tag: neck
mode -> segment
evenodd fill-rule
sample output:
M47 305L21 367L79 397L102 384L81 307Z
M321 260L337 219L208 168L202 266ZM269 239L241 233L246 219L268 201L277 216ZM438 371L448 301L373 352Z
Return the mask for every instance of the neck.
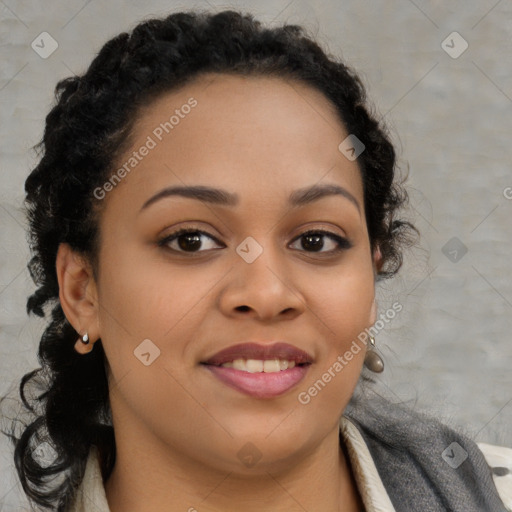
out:
M116 460L112 473L104 485L110 512L156 512L174 510L194 512L227 512L243 510L248 512L270 510L275 512L312 510L358 512L363 509L361 501L344 447L340 445L338 429L333 430L312 453L290 462L286 468L267 468L249 476L221 470L190 459L159 444L141 443L142 436L134 435L132 440L128 432L116 431Z

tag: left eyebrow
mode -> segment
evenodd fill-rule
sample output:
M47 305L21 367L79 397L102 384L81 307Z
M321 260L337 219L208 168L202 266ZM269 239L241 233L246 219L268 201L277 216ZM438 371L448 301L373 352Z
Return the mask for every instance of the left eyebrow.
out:
M145 209L157 201L175 195L183 197L195 199L213 204L228 206L236 206L239 202L239 197L236 193L232 193L225 190L206 186L197 185L193 186L176 186L164 188L147 200L142 206L140 211ZM338 195L347 199L355 205L360 215L362 209L357 199L347 189L335 184L319 184L295 190L291 193L288 200L289 204L294 207L299 207L329 196Z
M355 196L346 189L336 184L319 184L299 189L291 193L289 198L289 202L292 206L297 207L305 205L324 197L335 195L341 196L347 199L355 205L359 213L361 213L361 208L359 203Z

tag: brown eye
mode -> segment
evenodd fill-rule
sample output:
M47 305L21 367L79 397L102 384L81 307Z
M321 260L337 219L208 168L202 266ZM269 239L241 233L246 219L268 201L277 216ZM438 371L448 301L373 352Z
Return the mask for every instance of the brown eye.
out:
M211 247L212 241L214 246L220 244L213 236L205 232L195 229L191 229L183 228L167 236L159 241L157 245L167 247L177 252L188 252L195 253L213 249L219 247ZM210 240L207 244L205 238Z
M300 241L300 248L308 252L334 253L343 250L348 249L353 246L347 239L331 232L319 230L305 232L298 237L294 241ZM326 243L325 238L329 239ZM326 248L328 250L322 250Z

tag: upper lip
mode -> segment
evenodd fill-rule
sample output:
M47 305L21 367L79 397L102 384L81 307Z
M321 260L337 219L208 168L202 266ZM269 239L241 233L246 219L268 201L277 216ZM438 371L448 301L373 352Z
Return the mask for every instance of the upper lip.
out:
M218 352L202 363L212 365L221 365L227 362L231 362L237 359L242 359L271 360L276 359L293 361L297 364L305 364L314 362L312 356L306 352L288 343L280 342L269 344L262 344L250 342L238 344L229 347Z

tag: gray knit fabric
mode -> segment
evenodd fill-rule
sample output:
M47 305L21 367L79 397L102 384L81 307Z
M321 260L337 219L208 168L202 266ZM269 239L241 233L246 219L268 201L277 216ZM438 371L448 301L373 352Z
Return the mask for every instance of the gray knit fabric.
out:
M419 413L406 406L392 403L381 397L372 397L351 402L345 413L356 425L366 442L385 487L397 512L507 512L493 481L491 471L483 455L475 443L465 435L454 430L435 419Z

